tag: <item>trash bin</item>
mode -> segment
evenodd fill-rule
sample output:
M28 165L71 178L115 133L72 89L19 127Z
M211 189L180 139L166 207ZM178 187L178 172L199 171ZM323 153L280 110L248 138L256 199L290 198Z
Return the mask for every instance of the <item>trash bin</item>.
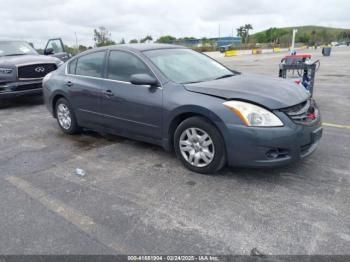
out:
M330 56L331 52L331 47L323 47L322 52L323 56Z

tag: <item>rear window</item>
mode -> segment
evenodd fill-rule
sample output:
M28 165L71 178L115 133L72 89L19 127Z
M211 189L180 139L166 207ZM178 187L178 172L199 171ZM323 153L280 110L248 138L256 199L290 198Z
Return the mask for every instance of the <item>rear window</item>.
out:
M105 53L104 51L102 52L97 52L89 54L82 56L77 59L76 72L77 75L87 76L94 77L102 77L103 66L104 64Z

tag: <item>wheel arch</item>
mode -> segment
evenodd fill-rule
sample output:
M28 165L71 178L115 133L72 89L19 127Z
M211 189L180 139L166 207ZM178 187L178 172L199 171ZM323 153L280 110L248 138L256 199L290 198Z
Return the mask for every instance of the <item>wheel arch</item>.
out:
M221 118L211 111L206 108L198 106L194 107L190 106L188 107L184 107L178 110L171 115L170 119L167 124L166 129L167 144L166 146L168 150L174 150L174 137L175 131L179 124L185 120L191 117L195 117L196 116L201 117L207 120L216 127L219 132L224 140L225 142L224 132L225 126Z
M50 105L53 113L53 116L56 118L57 117L55 107L57 102L60 98L64 98L68 101L69 101L67 97L64 93L60 92L58 92L54 94L53 93Z

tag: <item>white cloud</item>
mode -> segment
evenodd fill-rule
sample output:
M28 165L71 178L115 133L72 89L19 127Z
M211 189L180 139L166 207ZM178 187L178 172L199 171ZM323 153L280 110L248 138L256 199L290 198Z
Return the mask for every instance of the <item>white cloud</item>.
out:
M242 1L224 0L211 1L207 0L146 0L142 1L130 0L36 0L0 0L0 14L1 20L0 39L21 39L34 42L37 47L43 47L47 39L51 37L62 37L64 42L71 45L75 43L75 32L77 32L79 43L87 45L93 45L93 29L103 25L112 33L112 38L117 41L124 37L127 41L133 38L139 39L150 33L155 38L165 34L180 36L210 37L218 35L219 23L221 28L221 35L232 35L232 30L243 24L249 23L253 25L255 32L274 26L318 25L350 28L350 17L347 12L350 8L350 1L344 0L286 0L282 1L258 0L246 0Z

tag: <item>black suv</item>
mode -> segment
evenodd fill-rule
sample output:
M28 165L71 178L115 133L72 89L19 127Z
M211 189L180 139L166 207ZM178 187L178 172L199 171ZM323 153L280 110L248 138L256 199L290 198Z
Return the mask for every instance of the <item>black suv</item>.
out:
M58 68L63 62L69 58L68 54L64 52L62 40L58 39L51 39L47 44L44 53L46 55L40 55L29 43L22 41L0 41L0 99L33 94L42 94L42 80L44 76Z

